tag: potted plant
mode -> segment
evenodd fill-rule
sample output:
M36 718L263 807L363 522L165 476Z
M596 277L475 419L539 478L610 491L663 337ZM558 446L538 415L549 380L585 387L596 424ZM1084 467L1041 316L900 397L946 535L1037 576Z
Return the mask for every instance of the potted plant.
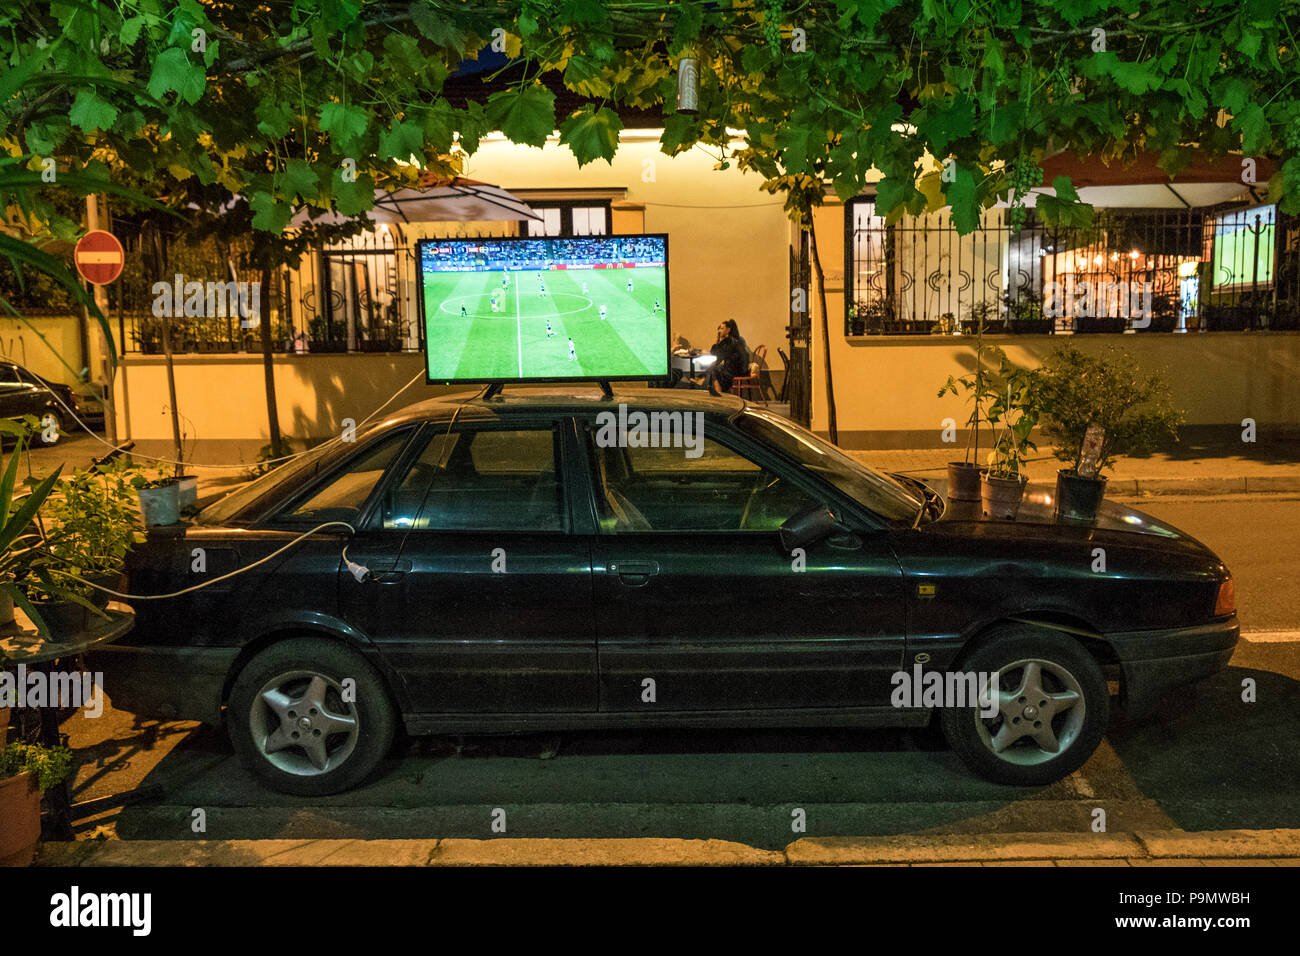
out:
M1071 466L1057 472L1057 515L1068 519L1092 521L1103 498L1107 479L1100 472L1112 467L1117 456L1147 453L1165 439L1177 440L1177 428L1184 415L1171 404L1166 386L1160 374L1143 374L1131 356L1111 346L1101 357L1090 357L1076 347L1069 345L1057 348L1034 374L1044 431L1053 442L1055 457Z
M334 323L327 321L324 317L318 316L309 321L309 331L308 348L310 352L343 352L347 350L347 340L341 323Z
M137 495L131 480L133 469L118 460L108 464L75 470L71 476L60 480L38 514L44 552L49 562L28 586L28 594L54 632L82 630L87 624L86 612L101 615L112 597L100 588L121 590L126 558L142 528L134 506ZM58 593L50 594L43 578L55 584Z
M853 307L850 322L850 330L852 335L873 334L880 334L885 332L892 320L891 310L886 302L881 298L871 300L859 300Z
M986 470L981 473L980 493L984 515L996 518L1014 518L1017 514L1028 479L1024 470L1028 455L1037 449L1030 437L1039 417L1036 401L1037 395L1033 373L1013 366L1003 356L999 378L999 392L989 410L990 418L1003 426L988 457Z
M71 769L71 751L65 747L46 747L38 744L17 742L6 745L0 735L0 819L4 825L0 827L0 866L28 866L32 861L41 832L40 807L42 794L65 780Z
M1043 315L1043 297L1031 289L1021 288L1014 300L1009 293L1004 295L1004 302L1007 312L1007 331L1016 334L1049 334L1054 331L1055 319Z
M1153 296L1150 320L1146 325L1138 325L1135 321L1134 326L1138 332L1173 332L1177 326L1178 318L1178 309L1175 297L1170 293Z
M938 393L938 398L950 393L956 395L959 389L967 393L970 411L967 421L967 442L964 460L948 462L947 469L949 498L962 501L980 501L979 431L982 418L992 428L993 422L989 420L986 410L995 397L992 370L984 368L986 355L1005 363L1005 355L997 347L986 347L984 343L984 322L989 310L972 308L972 313L975 317L975 371L959 379L951 375Z
M157 477L151 479L142 473L134 475L129 481L137 493L141 512L146 526L152 527L176 524L179 520L180 505L179 494L179 483L175 477L169 476L160 471Z
M981 300L972 304L968 311L969 318L962 319L962 334L977 334L982 327L983 333L992 334L1003 333L1006 321L997 314L997 307L986 299Z
M1103 333L1116 334L1125 332L1128 320L1123 317L1095 316L1075 316L1074 321L1074 331L1078 334L1088 334Z

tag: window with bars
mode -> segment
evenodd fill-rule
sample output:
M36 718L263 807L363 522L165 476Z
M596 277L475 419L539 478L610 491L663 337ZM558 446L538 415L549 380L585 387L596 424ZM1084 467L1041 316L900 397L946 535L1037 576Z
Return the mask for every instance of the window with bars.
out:
M1005 207L983 210L977 230L959 235L947 210L888 222L878 213L872 196L852 198L845 206L845 335L940 334L973 331L981 317L988 332L1066 333L1300 328L1300 232L1295 221L1268 205L1243 208L1239 205L1176 209L1098 209L1091 227L1056 228L1030 213L1022 229L1011 228Z
M596 203L586 200L574 201L556 201L530 202L530 207L541 217L543 221L527 220L522 223L524 236L575 236L606 235L610 234L610 206L608 201Z

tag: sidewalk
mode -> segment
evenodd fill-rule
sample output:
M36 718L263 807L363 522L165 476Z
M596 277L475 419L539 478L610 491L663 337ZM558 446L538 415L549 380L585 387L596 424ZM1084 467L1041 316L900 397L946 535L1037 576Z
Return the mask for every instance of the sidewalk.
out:
M1249 446L1202 445L1181 450L1179 454L1155 453L1145 457L1120 458L1108 476L1108 497L1169 494L1208 495L1266 492L1300 492L1300 445ZM912 449L852 451L848 454L878 471L903 472L925 480L932 480L942 489L946 489L946 462L963 459L964 447L946 449ZM1057 470L1065 465L1045 452L1029 461L1027 470L1032 487L1054 488Z
M796 839L783 850L764 850L729 841L644 838L615 839L373 840L116 841L96 840L43 844L36 861L36 866L144 866L199 865L232 866L486 866L687 865L1047 866L1300 866L1300 829L1185 832L1176 830L1105 834L1013 834Z

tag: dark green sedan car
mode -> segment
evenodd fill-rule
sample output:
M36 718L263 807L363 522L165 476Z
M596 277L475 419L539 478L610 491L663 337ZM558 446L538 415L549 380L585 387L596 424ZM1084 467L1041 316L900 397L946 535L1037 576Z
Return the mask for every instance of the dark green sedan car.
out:
M996 781L1024 785L1056 780L1086 762L1105 733L1114 682L1125 706L1140 711L1168 688L1210 674L1229 660L1238 637L1230 573L1207 547L1152 517L1107 503L1093 522L1059 522L1045 496L1029 494L1016 520L993 520L910 479L876 473L792 422L738 400L665 390L627 390L610 397L574 388L445 398L414 405L348 442L331 442L202 509L195 522L158 530L132 556L131 592L162 595L213 582L173 599L137 603L138 622L128 641L94 657L115 706L143 714L226 723L237 751L269 786L297 794L325 794L354 786L378 766L399 726L412 734L507 733L617 727L920 727L937 718L955 751L973 770Z

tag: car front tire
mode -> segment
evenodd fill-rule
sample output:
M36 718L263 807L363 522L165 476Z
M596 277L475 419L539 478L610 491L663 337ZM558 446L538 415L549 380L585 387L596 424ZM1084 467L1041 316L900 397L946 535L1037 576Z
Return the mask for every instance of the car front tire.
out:
M1061 779L1082 766L1099 746L1108 722L1109 692L1101 667L1078 642L1058 632L1028 626L1001 630L963 659L958 669L978 674L982 686L990 674L998 674L997 714L987 718L979 707L943 708L939 721L948 743L971 770L992 782L1021 786L1043 785Z
M246 766L269 787L281 792L303 796L322 796L350 789L368 777L390 749L396 725L395 713L381 678L359 653L327 639L292 638L268 647L247 663L233 685L229 701L228 723L232 743Z

